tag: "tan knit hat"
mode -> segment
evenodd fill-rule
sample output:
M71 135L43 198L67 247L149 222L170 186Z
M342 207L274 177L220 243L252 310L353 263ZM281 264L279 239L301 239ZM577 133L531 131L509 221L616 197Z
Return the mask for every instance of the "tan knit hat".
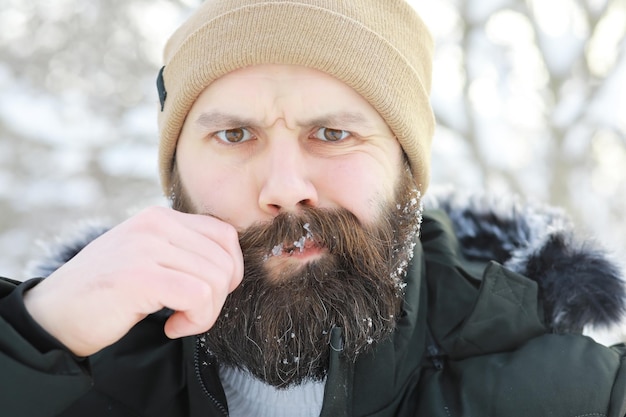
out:
M206 0L199 8L169 39L164 52L164 65L158 80L161 109L159 116L160 145L159 158L161 181L164 192L170 194L170 181L176 144L187 114L197 97L214 80L236 69L257 64L296 64L316 69L332 75L351 87L366 99L381 115L395 134L409 159L415 179L425 192L429 181L430 149L434 127L434 119L429 100L433 43L429 31L414 10L403 0Z

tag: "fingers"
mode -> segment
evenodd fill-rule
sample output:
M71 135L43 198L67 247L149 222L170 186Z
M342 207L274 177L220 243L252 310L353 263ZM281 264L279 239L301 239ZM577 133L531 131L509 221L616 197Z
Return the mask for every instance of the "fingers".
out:
M168 337L175 338L203 333L210 329L219 315L224 301L228 294L228 287L221 285L214 285L192 278L185 280L178 277L175 281L174 289L163 294L160 303L176 312L166 321L165 332Z
M207 271L202 267L203 261L210 262L221 271L223 275L230 277L230 291L234 290L240 283L243 275L243 256L239 244L237 231L232 226L217 219L201 215L189 215L183 214L180 220L185 225L178 230L170 230L168 234L168 242L172 251L170 257L160 259L160 263L165 267L185 271L199 277L207 276Z
M197 328L197 323L191 322L185 314L181 312L177 311L167 320L164 329L165 333L169 338L173 339L195 334L199 333L201 332L196 332Z
M202 277L172 269L156 267L154 273L145 273L141 279L134 280L128 294L142 294L144 304L134 307L144 316L165 307L175 311L172 321L166 328L167 336L174 337L186 336L206 332L215 322L230 291L231 281L224 278L224 272L218 267L206 261L201 267L204 273Z
M159 257L158 261L174 269L186 269L185 262L191 258L185 256L179 257L183 253L195 254L202 258L221 265L225 269L229 269L225 263L229 262L232 267L230 274L233 280L230 290L234 290L240 282L243 275L243 255L240 248L236 229L229 224L213 217L202 215L195 215L182 213L169 209L156 207L145 210L141 215L141 219L131 226L135 229L134 232L145 233L150 235L155 234L166 237L165 241L160 242L170 244L172 249L180 249L175 256L163 258L166 247L162 247L158 250L154 249L153 255ZM201 271L196 275L202 275ZM192 262L190 266L196 264Z
M190 215L171 211L163 213L159 209L154 213L148 213L149 216L169 216L175 220L171 224L161 218L159 235L164 235L168 239L155 239L147 249L155 261L155 275L144 275L144 279L135 280L138 287L133 292L148 288L153 297L143 311L149 313L163 307L167 307L176 311L167 327L168 336L182 336L204 332L212 325L219 314L227 296L240 284L243 274L243 257L238 241L238 235L233 227L217 219L206 216ZM142 219L149 224L141 224L137 227L150 227L150 220Z
M172 339L194 335L208 331L215 321L216 318L207 325L205 326L199 326L197 323L190 320L189 316L182 312L176 311L166 322L164 329L166 336Z

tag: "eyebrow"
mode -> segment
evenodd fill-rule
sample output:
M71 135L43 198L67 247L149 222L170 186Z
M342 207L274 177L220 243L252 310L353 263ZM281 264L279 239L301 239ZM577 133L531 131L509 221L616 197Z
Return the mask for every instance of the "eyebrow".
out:
M229 128L249 126L254 126L257 124L254 120L242 118L234 115L228 114L218 111L211 111L200 114L196 121L199 126L208 130L213 130L219 128Z
M331 113L311 120L302 124L308 126L340 127L350 127L354 126L369 127L371 125L367 118L360 112L347 112Z
M352 127L356 126L365 127L372 127L366 116L359 112L344 111L346 112L331 113L308 120L298 121L298 125L309 127L319 126L340 128L341 127ZM255 120L217 111L211 111L200 114L195 122L201 127L208 130L213 130L226 128L259 126L261 123Z

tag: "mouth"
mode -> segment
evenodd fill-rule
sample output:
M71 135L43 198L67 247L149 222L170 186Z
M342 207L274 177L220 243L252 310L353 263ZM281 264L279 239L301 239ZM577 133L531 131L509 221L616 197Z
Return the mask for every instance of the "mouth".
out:
M308 223L303 226L305 233L297 240L285 242L275 245L265 259L268 260L275 257L282 258L299 258L303 259L311 257L315 257L321 255L325 250L323 246L316 240L310 230Z

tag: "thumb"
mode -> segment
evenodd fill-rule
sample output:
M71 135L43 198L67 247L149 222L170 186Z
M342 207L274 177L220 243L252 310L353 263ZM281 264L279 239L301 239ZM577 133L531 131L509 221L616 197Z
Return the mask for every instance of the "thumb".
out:
M181 311L175 311L168 319L165 324L164 329L166 336L172 339L199 334L208 331L215 321L215 319L210 321L210 323L202 325L195 322L191 321L186 313Z

